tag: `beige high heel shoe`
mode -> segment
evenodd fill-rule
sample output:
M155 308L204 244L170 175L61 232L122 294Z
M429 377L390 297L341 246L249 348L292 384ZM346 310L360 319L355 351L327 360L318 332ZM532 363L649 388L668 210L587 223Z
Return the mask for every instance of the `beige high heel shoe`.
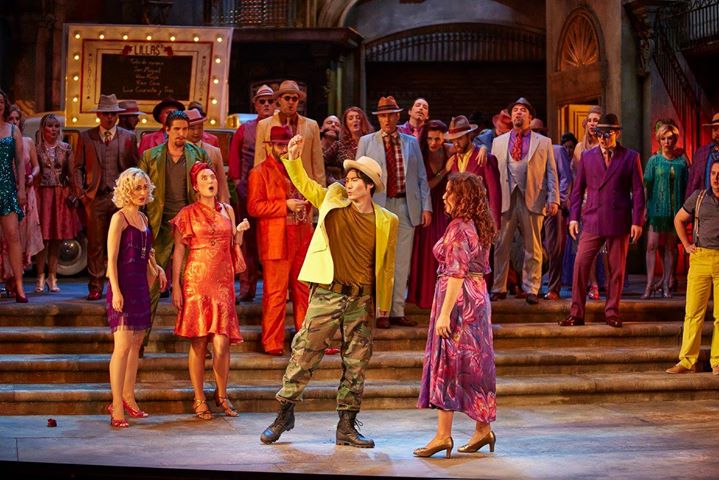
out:
M50 292L56 293L61 291L59 287L57 285L57 281L56 274L49 274L47 281L48 287Z
M451 458L451 452L454 445L452 437L451 437L432 447L425 446L427 447L418 448L413 451L413 455L419 457L429 457L441 451L445 450L447 459Z
M37 293L43 293L45 288L45 276L44 274L40 274L37 279L35 286L34 292Z

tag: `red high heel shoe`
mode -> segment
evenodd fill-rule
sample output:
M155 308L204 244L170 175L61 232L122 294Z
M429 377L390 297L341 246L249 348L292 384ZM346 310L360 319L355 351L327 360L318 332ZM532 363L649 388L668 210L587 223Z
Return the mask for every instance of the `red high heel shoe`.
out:
M144 418L149 417L149 414L143 411L138 409L137 410L133 409L123 398L123 405L125 412L129 414L132 418Z
M111 427L118 428L127 428L129 427L129 423L124 419L115 419L113 416L113 407L110 403L107 407L107 411L109 412L110 416L110 423Z

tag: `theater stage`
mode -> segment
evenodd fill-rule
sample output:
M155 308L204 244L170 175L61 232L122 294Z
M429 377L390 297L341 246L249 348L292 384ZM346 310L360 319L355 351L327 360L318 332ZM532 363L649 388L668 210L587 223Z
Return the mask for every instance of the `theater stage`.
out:
M188 415L153 415L122 430L112 430L105 416L55 416L57 428L47 428L47 416L0 416L0 469L19 479L21 472L31 471L48 478L108 478L244 478L304 475L405 477L422 478L614 478L715 478L719 469L719 400L686 401L520 407L499 408L495 430L498 437L495 453L465 454L454 453L451 459L438 458L422 459L412 457L412 449L431 438L436 417L431 410L372 410L361 413L362 431L375 439L376 448L367 450L334 446L334 429L337 418L334 412L298 412L295 429L284 434L279 443L271 446L260 444L259 435L275 416L265 413L243 413L237 418L216 417L207 423ZM460 446L469 436L474 424L464 416L457 417L454 439ZM139 467L125 471L116 467Z

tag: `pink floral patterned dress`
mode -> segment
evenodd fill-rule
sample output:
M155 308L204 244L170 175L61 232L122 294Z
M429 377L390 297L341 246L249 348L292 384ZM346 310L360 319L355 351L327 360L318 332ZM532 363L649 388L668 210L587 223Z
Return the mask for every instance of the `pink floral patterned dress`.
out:
M440 408L444 410L463 412L476 421L487 423L496 420L496 376L489 296L483 275L489 273L489 249L480 245L474 222L461 219L453 219L448 226L443 237L434 245L433 252L439 263L437 280L429 325L428 338L424 356L424 365L417 408ZM435 322L440 313L446 293L448 277L457 277L465 279L457 301L450 315L451 338L445 339L435 334Z

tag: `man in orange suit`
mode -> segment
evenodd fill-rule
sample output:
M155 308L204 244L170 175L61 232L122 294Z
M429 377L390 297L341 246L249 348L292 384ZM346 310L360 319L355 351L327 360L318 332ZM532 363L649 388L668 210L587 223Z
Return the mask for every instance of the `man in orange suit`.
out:
M292 132L288 126L272 126L268 142L270 151L265 160L251 170L248 179L247 211L250 215L257 218L257 239L260 258L263 264L262 341L264 351L271 355L283 355L287 288L291 294L295 326L298 331L302 325L307 309L309 297L309 287L297 279L313 233L311 207L299 193L290 180L280 159L287 154L287 145L292 137Z

